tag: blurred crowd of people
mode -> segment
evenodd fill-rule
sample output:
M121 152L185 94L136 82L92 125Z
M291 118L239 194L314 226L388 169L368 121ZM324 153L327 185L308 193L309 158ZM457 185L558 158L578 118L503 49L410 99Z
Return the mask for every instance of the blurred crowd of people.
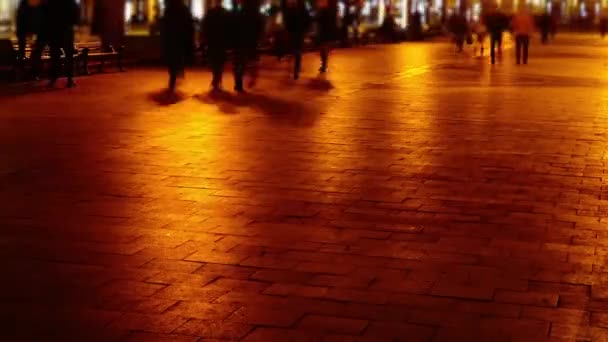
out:
M50 80L49 85L53 86L61 74L61 57L64 56L67 80L67 86L72 88L75 84L73 78L74 44L74 25L78 24L79 8L75 0L21 0L18 7L17 16L18 62L23 63L26 53L26 42L29 35L36 35L36 41L31 52L32 67L35 77L39 76L42 52L48 46L51 59Z
M531 35L537 30L540 32L542 44L547 44L551 36L555 36L557 24L556 21L549 13L544 13L535 17L526 6L521 6L519 10L510 17L496 8L489 10L477 21L470 24L464 15L459 13L455 14L449 19L448 27L453 36L456 46L458 52L462 51L464 43L473 44L475 39L481 55L485 54L484 53L485 44L488 34L490 39L490 55L492 64L496 63L497 57L502 51L502 42L504 32L510 31L513 35L515 43L516 61L517 64L527 64L528 58L528 52Z
M339 37L336 9L325 0L319 1L313 16L307 8L304 0L284 0L280 10L282 15L283 29L267 27L265 19L260 10L260 2L256 0L236 1L233 10L229 11L223 8L219 0L213 0L210 7L202 21L200 34L202 46L212 70L212 88L218 91L221 87L224 67L231 51L234 79L234 91L241 92L245 91L244 76L249 75L248 86L253 86L257 78L258 47L265 31L273 32L277 57L281 58L284 54L288 53L294 56L293 78L297 80L300 74L302 54L305 39L313 23L316 22L316 41L320 51L320 65L319 72L323 73L327 70L331 43ZM177 78L184 73L184 67L194 56L194 45L195 27L191 12L182 0L167 0L165 12L161 22L161 33L163 44L163 56L169 71L169 91L175 91Z

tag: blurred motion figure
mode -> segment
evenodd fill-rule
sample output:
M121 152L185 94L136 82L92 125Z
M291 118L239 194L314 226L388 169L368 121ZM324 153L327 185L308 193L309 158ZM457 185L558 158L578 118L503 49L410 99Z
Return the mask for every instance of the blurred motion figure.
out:
M284 16L285 25L288 35L290 48L294 56L293 79L298 80L301 69L302 52L306 35L309 30L311 23L311 17L307 9L303 0L287 0Z
M45 17L43 30L48 34L48 43L50 48L51 62L50 81L49 86L54 86L61 73L61 65L60 61L63 50L65 61L65 72L67 79L67 87L71 88L75 86L73 79L74 65L74 26L78 23L79 15L79 8L74 0L48 0L43 13Z
M169 74L169 84L168 88L170 92L174 92L176 88L177 76L184 76L184 71L187 60L193 57L194 49L194 25L192 16L188 7L184 4L183 0L166 0L166 4L165 13L161 25L162 47L163 56L168 68Z
M527 64L528 58L528 51L531 33L532 35L534 31L534 19L526 6L522 6L518 12L513 16L512 23L513 35L514 33L516 44L516 63L520 65L523 60L523 64Z
M211 85L213 90L220 90L224 68L227 56L227 51L230 46L230 37L229 33L230 25L230 15L221 5L220 0L213 0L210 8L204 18L201 27L201 33L202 43L207 49L207 55L212 71L212 81Z

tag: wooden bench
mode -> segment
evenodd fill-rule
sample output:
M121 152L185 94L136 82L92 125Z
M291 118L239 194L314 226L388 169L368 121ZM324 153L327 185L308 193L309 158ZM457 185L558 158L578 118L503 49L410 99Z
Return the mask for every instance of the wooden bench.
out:
M91 74L89 66L94 65L98 65L98 72L103 72L105 65L115 63L120 71L124 71L123 62L123 56L124 48L122 47L117 50L111 46L103 48L99 42L82 42L77 44L74 49L74 68L75 73L85 75ZM13 79L21 79L26 69L27 65L31 66L33 48L31 44L26 47L25 52L25 60L21 61L18 60L18 46L15 41L8 40L0 40L0 68L10 69L13 74ZM42 64L49 62L51 58L47 47L42 51L41 60ZM65 51L62 50L62 60L65 56Z
M124 71L123 61L124 55L124 47L122 46L116 49L111 45L104 47L98 44L89 44L81 47L81 51L82 59L81 64L83 68L82 70L83 74L88 75L90 74L89 66L92 65L97 64L98 72L103 72L106 64L111 64L114 60L120 72Z

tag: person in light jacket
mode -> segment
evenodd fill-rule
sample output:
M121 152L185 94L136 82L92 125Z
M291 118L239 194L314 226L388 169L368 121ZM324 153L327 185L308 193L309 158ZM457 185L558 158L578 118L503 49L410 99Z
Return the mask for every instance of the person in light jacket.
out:
M528 7L523 7L513 16L512 23L512 28L516 43L516 60L517 64L527 64L528 58L528 52L530 37L533 33L535 29L534 19L527 8Z

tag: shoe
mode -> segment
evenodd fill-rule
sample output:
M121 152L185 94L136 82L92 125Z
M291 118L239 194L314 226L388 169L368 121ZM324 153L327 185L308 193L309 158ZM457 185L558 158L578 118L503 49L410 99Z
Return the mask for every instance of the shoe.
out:
M325 73L327 70L328 69L324 66L321 66L319 70L320 73Z
M76 83L71 79L69 79L67 83L67 88L72 88L76 87Z
M56 84L57 79L56 81L56 79L52 79L47 83L47 87L50 88L54 88Z
M238 93L245 93L245 89L241 86L235 86L234 88L234 92L235 91Z

